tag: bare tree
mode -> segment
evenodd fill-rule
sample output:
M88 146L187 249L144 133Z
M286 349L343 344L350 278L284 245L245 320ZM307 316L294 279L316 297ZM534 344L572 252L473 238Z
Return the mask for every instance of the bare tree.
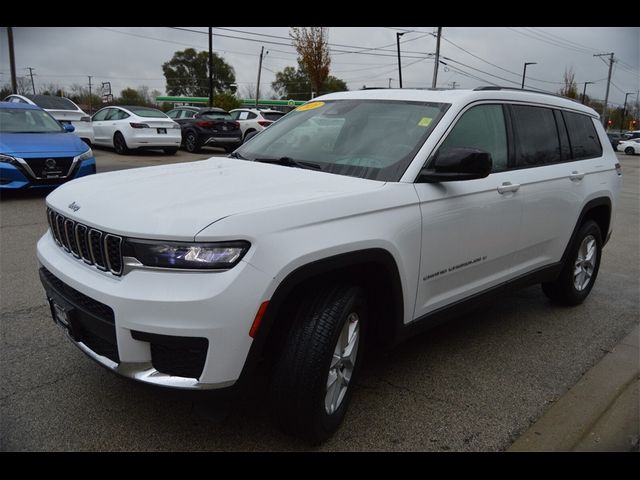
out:
M40 94L49 95L62 96L64 91L62 87L58 84L51 82L49 83L43 84L36 90Z
M324 27L292 27L290 33L294 46L298 53L298 61L308 76L314 92L320 92L329 74L330 61L328 42L328 29Z
M559 91L559 94L563 96L575 99L578 98L577 85L575 81L575 73L572 66L571 68L565 70L564 74L563 79L564 84Z
M32 85L30 80L31 79L25 76L23 77L17 77L17 94L22 95L28 95L33 93L32 86Z
M239 91L239 96L240 98L249 99L254 98L256 93L256 85L252 83L249 83L242 86Z

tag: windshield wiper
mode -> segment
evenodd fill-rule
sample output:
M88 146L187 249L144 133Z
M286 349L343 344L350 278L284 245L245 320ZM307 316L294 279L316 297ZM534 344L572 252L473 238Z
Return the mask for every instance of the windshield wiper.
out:
M254 161L262 163L277 164L277 165L290 166L300 168L319 170L322 170L322 168L319 164L312 162L297 160L285 156L278 158L255 158Z

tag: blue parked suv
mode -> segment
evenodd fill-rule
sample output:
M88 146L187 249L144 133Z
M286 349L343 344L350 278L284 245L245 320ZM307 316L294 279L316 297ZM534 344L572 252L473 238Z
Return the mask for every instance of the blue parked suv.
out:
M72 179L96 173L95 159L92 150L76 136L69 134L75 128L71 125L63 126L48 113L36 105L0 102L0 190L10 190L34 188L52 188Z

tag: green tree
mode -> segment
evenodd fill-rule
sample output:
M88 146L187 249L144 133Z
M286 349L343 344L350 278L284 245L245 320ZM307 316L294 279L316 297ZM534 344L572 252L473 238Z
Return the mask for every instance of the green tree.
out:
M308 76L305 72L300 64L297 69L290 66L286 67L281 71L276 73L276 79L271 85L279 99L307 100L311 98L312 86ZM320 89L313 91L318 95L339 91L344 91L348 90L346 83L342 80L336 77L329 75L325 80Z
M123 105L142 106L148 106L149 103L145 97L138 90L131 88L126 88L121 91L120 96L116 102Z
M213 106L221 108L227 111L241 107L241 103L238 98L229 93L223 92L215 95L213 101Z
M298 61L302 68L307 74L315 92L319 92L325 84L329 75L329 69L331 60L329 55L328 38L328 29L324 27L309 27L305 28L295 27L291 27L290 36L298 54Z
M204 51L198 52L192 48L188 48L182 51L175 52L171 60L162 65L163 72L166 80L166 90L169 95L196 96L205 97L209 96L208 77L208 52ZM229 92L233 89L230 85L235 84L235 73L233 67L226 63L221 57L213 53L213 87L214 93Z
M12 88L10 84L4 84L0 89L0 100L2 100L7 96L12 94L13 92Z

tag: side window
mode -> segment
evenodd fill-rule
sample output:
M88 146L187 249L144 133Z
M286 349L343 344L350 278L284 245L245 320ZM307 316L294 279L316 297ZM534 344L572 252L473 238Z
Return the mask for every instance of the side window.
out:
M108 121L117 119L118 110L114 109L116 108L110 108L112 109L108 109L105 119L106 120Z
M503 109L501 105L478 105L467 110L456 124L439 149L462 147L479 149L490 153L492 158L492 172L499 172L508 169L508 159L507 136Z
M563 112L569 135L574 160L598 157L602 155L602 147L599 141L597 133L593 124L592 118L588 116L569 112Z
M114 119L115 120L120 120L128 118L130 115L127 113L121 110L117 110L117 113Z
M190 110L183 110L180 118L194 118L197 112Z
M231 118L234 120L238 120L239 116L241 112L237 111L233 112L230 112Z
M516 158L515 167L537 166L560 162L561 158L560 142L553 111L547 108L530 106L512 105Z
M241 111L238 119L241 120L245 120L249 118L249 114L250 112L245 111Z
M246 117L251 120L252 119L253 119L257 118L257 114L256 114L252 112L247 112L248 116Z
M92 121L103 121L105 120L107 115L111 109L103 109L95 114L93 117Z
M173 119L178 118L180 111L176 110L172 110L172 111L167 112L167 115L171 118Z

